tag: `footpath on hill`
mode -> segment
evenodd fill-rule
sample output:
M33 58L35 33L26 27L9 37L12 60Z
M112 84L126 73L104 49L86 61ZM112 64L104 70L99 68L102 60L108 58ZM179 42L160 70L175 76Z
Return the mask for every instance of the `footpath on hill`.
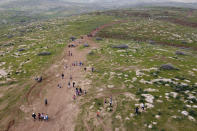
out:
M83 91L89 89L91 82L85 78L87 72L91 71L91 67L88 67L86 72L84 68L89 65L86 65L86 56L88 55L89 51L93 49L98 48L98 44L95 43L92 39L92 37L84 36L82 38L78 39L68 44L77 46L70 48L69 47L65 48L64 52L63 59L57 63L51 66L48 70L50 76L50 80L48 79L42 81L41 86L46 89L46 94L44 94L44 98L47 98L48 102L47 106L44 105L44 99L38 98L43 95L39 95L37 99L31 98L31 92L28 92L28 101L29 99L28 105L22 105L21 110L28 113L24 120L19 123L16 123L12 126L8 125L8 129L6 130L13 131L69 131L73 131L75 127L75 121L80 110L78 104L77 106L78 97L82 97L84 96L77 96L75 101L72 96L75 94L76 89L72 87L74 81L76 83L75 86L76 87L82 88ZM33 112L37 114L42 113L48 114L50 120L46 121L39 121L38 119L34 121L31 116ZM91 36L95 36L97 32L107 27L120 23L120 22L112 22L114 23L104 25L91 32ZM88 43L90 47L79 50L81 49L77 48L85 43ZM78 65L81 61L84 65L82 66L73 66L73 63L76 63L77 61ZM69 89L68 86L69 81L71 83L71 87ZM62 79L61 73L64 73L64 78ZM63 88L58 88L58 83L61 87ZM72 57L68 55L72 53ZM72 80L69 78L72 77ZM35 89L31 89L31 91L33 90Z

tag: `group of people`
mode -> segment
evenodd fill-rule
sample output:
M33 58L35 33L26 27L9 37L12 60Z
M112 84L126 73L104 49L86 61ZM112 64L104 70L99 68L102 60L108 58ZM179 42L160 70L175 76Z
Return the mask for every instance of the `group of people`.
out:
M83 66L83 64L80 60L80 62L76 61L72 63L72 66Z
M72 52L70 50L68 56L73 56Z
M91 69L92 73L93 72L95 71L93 66ZM84 67L84 71L87 71L87 67Z
M35 121L38 117L39 122L40 121L45 120L43 121L48 121L49 117L48 119L48 114L45 115L44 113L38 113L38 114L37 116L34 112L32 115L32 116Z
M109 104L111 108L112 106L112 96L110 96ZM104 102L104 104L107 104L107 99L105 97Z
M135 109L135 114L139 114L140 112L140 108L137 106ZM142 102L141 106L141 110L144 111L145 110L145 106Z
M68 83L68 87L69 89L72 85L73 88L75 88L75 92L74 96L73 94L73 99L75 100L77 96L82 96L80 95L85 94L87 93L85 89L83 92L82 88L75 87L76 86L76 82L73 81L72 75L70 75L69 79L70 79ZM37 114L33 113L32 116L34 120L38 119L40 121L48 121L49 117L48 119L48 114L40 113ZM71 63L72 64L71 67L74 66L83 66L84 64L83 62L79 61L73 61L75 62ZM77 47L74 44L69 44L68 47L70 48ZM73 54L71 50L68 51L68 56L73 56ZM61 74L61 79L63 80L65 77L64 73ZM45 105L45 107L48 103L47 99L44 100ZM59 83L57 86L58 88L62 88L62 87ZM66 69L69 67L66 65L65 64L64 69ZM94 70L93 66L91 69L92 73ZM86 71L87 68L85 66L84 70ZM41 81L42 81L42 77L41 76ZM40 79L38 79L39 80L40 82Z

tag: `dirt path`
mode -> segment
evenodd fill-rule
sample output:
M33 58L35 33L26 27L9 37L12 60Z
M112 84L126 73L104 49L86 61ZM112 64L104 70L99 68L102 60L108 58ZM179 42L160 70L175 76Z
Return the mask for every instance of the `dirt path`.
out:
M91 46L90 47L86 49L80 50L76 47L77 48L69 48L65 49L65 55L63 60L57 64L53 65L50 69L50 70L55 72L54 73L52 77L52 81L43 81L42 86L44 82L44 84L47 91L46 95L45 96L48 100L48 106L44 106L44 100L38 99L30 103L32 103L33 104L28 106L30 107L25 107L25 109L32 108L29 110L29 114L30 115L25 118L25 122L19 123L18 123L13 127L9 130L18 131L63 131L67 130L71 131L74 130L75 122L75 120L79 111L79 108L72 98L72 97L75 93L75 88L68 88L68 83L70 81L72 85L73 80L74 81L76 82L76 86L82 87L83 85L83 91L84 89L85 74L83 67L77 66L72 66L72 63L76 61L80 63L80 61L84 63L86 60L86 56L91 48L95 48L98 46L91 40L92 39L85 36L84 39L79 39L73 42L72 43L72 44L80 46L79 41L82 45L83 43L87 43ZM32 112L38 113L38 112L42 113L46 113L49 114L50 120L47 122L35 120L37 121L32 121L31 115ZM65 73L65 77L63 80L61 77L61 73ZM73 55L74 56L68 56L68 55L69 50ZM58 88L57 85L59 84L64 88ZM72 75L72 78L71 82L70 80L70 75ZM56 72L56 70L59 70L60 68L60 72ZM69 67L65 68L65 66L66 65Z
M77 105L79 98L75 101L72 98L75 93L75 88L68 88L68 82L70 81L72 86L73 80L76 84L76 86L81 87L83 90L89 87L90 82L85 79L85 74L84 67L89 65L79 66L72 66L72 63L77 61L79 63L80 61L84 63L86 61L86 57L89 51L98 47L98 45L93 41L91 37L84 36L83 39L78 39L70 43L80 47L81 44L88 43L90 47L81 50L77 47L73 48L66 48L64 52L63 59L57 63L51 66L47 71L49 76L45 76L49 79L43 80L44 81L39 85L46 90L46 94L40 94L36 100L34 95L31 99L31 91L40 84L36 84L27 95L28 99L28 105L21 105L21 109L28 114L25 118L21 123L17 123L8 130L11 131L67 131L73 131L75 127L75 121L77 117L79 110L79 106ZM31 116L32 112L39 113L44 113L49 115L49 122L41 121L37 121L39 120L34 121ZM101 26L91 33L92 36L95 36L97 32L109 26L120 23L120 21L119 21ZM48 104L46 107L44 104L44 98L48 98ZM74 56L68 56L69 50ZM65 75L64 79L60 78L62 73ZM57 85L59 84L64 88L58 88ZM72 80L69 79L72 74ZM66 67L67 64L67 69ZM79 96L82 97L84 96Z

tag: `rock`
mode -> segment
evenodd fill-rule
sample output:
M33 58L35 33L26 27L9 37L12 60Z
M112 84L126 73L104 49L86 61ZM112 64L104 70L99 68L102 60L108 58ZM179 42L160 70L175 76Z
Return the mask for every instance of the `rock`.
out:
M144 96L146 101L149 103L153 103L154 98L155 97L150 94L142 94L142 96Z
M187 44L187 42L185 41L180 42L183 44Z
M127 46L129 45L125 45L123 44L121 45L115 45L111 47L113 48L126 49L130 48Z
M173 64L167 63L169 64L165 64L161 65L160 69L167 70L179 70L177 68L172 65Z
M20 51L25 51L25 49L23 48L17 50L19 51L22 52Z
M95 52L91 51L87 54L92 55L94 55L94 53Z
M98 37L97 36L96 40L99 41L104 40L102 38Z
M155 41L151 40L149 40L149 43L154 45L155 43Z
M10 38L14 37L14 35L10 34L8 34L7 37Z
M185 53L180 51L176 51L176 53L174 54L179 55L187 55Z
M194 117L190 116L188 116L188 119L191 121L196 121Z
M89 47L89 44L85 43L87 44L82 45L85 47Z
M13 43L9 43L2 45L5 47L9 46L13 46L15 44Z
M44 56L51 55L51 52L42 52L37 55L39 56Z
M186 116L188 116L189 113L187 111L183 111L180 113Z

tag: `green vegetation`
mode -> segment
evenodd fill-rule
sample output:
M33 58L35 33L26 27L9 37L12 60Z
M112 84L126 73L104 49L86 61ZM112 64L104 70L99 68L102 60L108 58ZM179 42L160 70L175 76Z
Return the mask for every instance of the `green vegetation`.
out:
M43 74L44 70L59 59L65 46L70 42L70 37L74 36L78 38L82 35L88 34L99 26L117 21L122 21L122 23L108 27L99 32L96 37L101 37L103 40L95 40L98 44L100 48L92 50L87 57L89 65L95 67L95 72L87 74L87 78L92 80L91 87L88 91L88 94L81 99L81 111L77 120L76 131L81 130L112 130L195 130L197 117L197 54L195 51L197 48L197 33L196 29L197 17L197 11L183 8L144 8L143 10L135 9L119 10L91 13L84 15L61 18L43 20L37 21L42 15L34 17L28 17L24 14L19 17L14 17L13 21L8 21L8 24L0 24L0 43L0 69L1 73L0 80L0 127L5 127L11 115L18 114L15 119L23 117L23 113L18 106L27 100L24 97L30 89L32 85L34 77ZM140 106L145 103L145 111L140 110L140 115L135 115L135 108ZM167 70L160 68L169 63L177 70ZM111 48L115 45L129 45L128 49ZM13 11L0 17L11 20ZM39 56L38 53L47 52L51 54L46 56ZM109 105L111 95L113 100L112 108ZM100 118L96 117L96 112L100 112ZM80 46L79 50L83 50L84 47ZM106 98L107 104L103 103ZM182 18L188 18L183 20ZM12 24L9 23L16 22Z
M79 118L82 122L87 124L80 125L81 128L85 128L92 127L91 130L101 129L102 130L175 130L179 131L190 130L195 130L196 126L197 98L197 82L196 78L197 60L197 55L195 51L197 46L196 29L190 27L157 19L149 19L149 17L129 15L122 16L121 14L126 11L113 11L98 13L98 15L103 14L107 14L111 16L116 16L126 21L120 24L115 25L111 27L107 27L97 34L98 37L103 37L102 41L95 41L100 45L100 49L92 50L93 54L89 55L88 58L89 65L95 67L95 72L87 76L87 78L91 79L93 84L87 96L82 101L87 101L82 106L82 111ZM160 68L163 64L171 63L175 67L179 70L164 70ZM138 116L135 113L135 108L140 107L144 103L145 105L145 112L140 108L141 112ZM130 46L128 49L119 49L111 48L115 45L122 45L122 44ZM152 11L151 8L147 13L157 13L162 16L162 10L158 12L159 8ZM168 12L174 11L176 16L180 13L179 9L168 10ZM109 102L112 95L113 101L113 106L109 107ZM97 118L95 113L99 110L101 117ZM132 10L125 10L131 13L135 12L140 12ZM104 104L105 97L107 100L107 104ZM182 56L177 51L184 53ZM184 48L180 49L179 45ZM192 49L184 49L187 47ZM173 45L173 47L168 45Z

